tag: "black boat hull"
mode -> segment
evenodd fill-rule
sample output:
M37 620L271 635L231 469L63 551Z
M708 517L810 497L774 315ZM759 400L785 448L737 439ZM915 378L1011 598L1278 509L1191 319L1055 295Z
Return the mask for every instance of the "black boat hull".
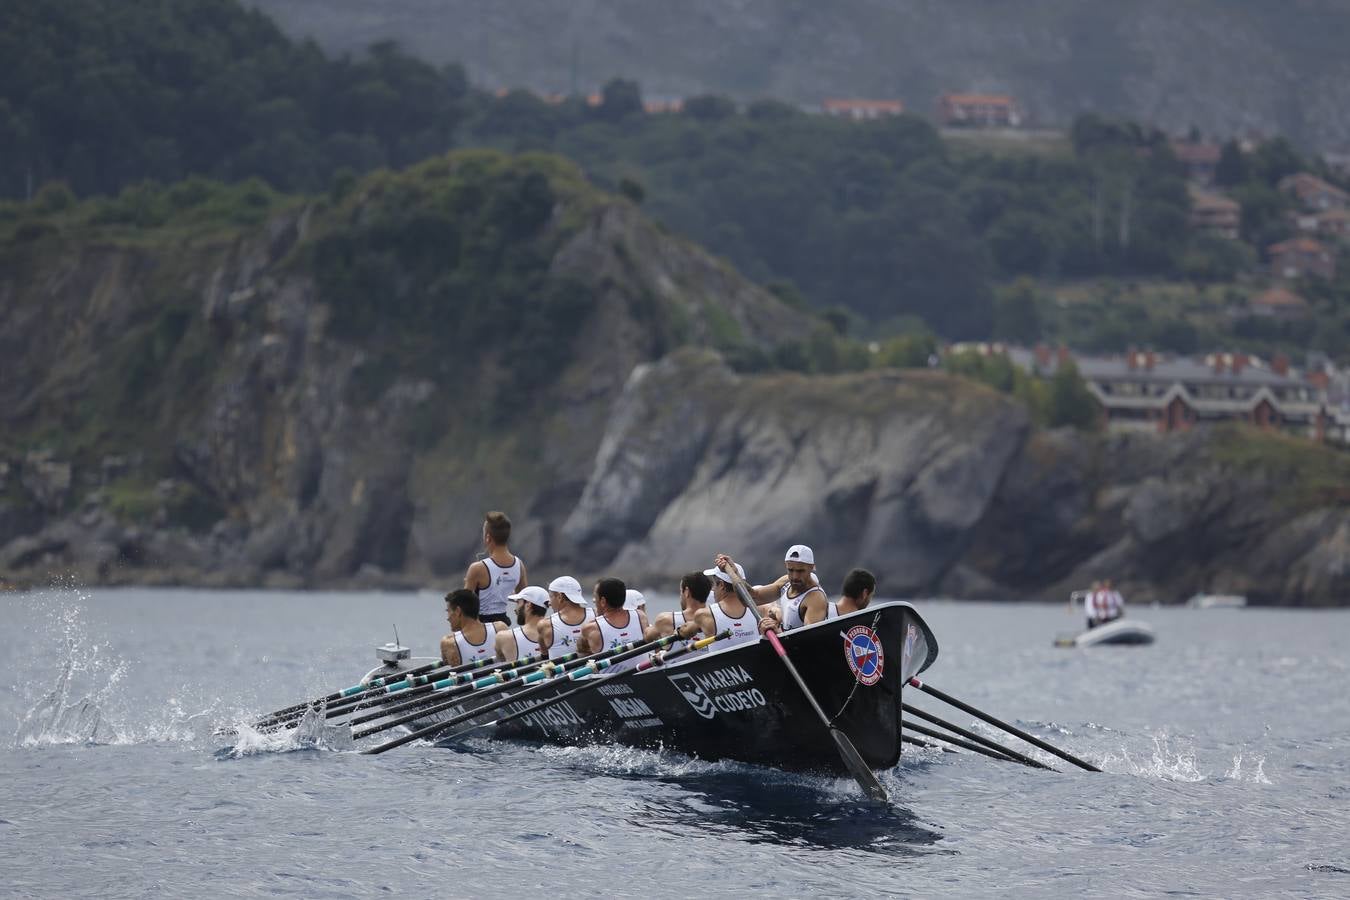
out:
M761 641L712 652L691 654L672 664L621 676L600 676L598 686L546 707L548 699L579 684L573 681L485 715L485 721L540 705L539 709L495 726L495 736L571 745L596 742L671 749L709 760L731 759L797 770L844 772L837 748L768 642ZM937 653L937 641L918 613L908 602L875 603L865 610L789 632L782 637L787 652L831 722L849 737L869 766L880 769L896 765L901 751L901 692L908 679L932 665ZM476 704L470 698L460 709L471 710ZM417 728L434 722L429 718L412 724Z

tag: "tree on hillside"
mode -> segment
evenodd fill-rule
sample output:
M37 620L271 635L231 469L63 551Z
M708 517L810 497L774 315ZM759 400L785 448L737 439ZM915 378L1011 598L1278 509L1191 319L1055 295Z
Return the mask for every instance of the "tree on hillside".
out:
M1052 427L1069 426L1081 429L1095 429L1100 421L1101 407L1086 386L1075 363L1069 359L1057 367L1055 374L1051 377L1047 413L1048 424Z
M1233 187L1246 181L1249 176L1249 169L1245 156L1236 140L1231 139L1223 144L1220 157L1215 170L1215 184L1222 187Z

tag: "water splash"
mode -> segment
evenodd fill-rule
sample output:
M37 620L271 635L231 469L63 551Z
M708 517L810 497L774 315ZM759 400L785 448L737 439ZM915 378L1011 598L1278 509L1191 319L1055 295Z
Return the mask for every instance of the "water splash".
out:
M309 708L299 721L296 728L270 731L261 731L244 721L233 728L233 743L217 750L215 754L218 759L238 759L253 756L300 751L350 751L355 748L350 725L329 725L324 716L324 707Z
M1246 774L1243 773L1244 754L1240 752L1234 755L1232 766L1225 776L1228 780L1244 781L1256 784L1269 785L1273 783L1264 773L1265 756L1255 756L1255 766L1248 765Z

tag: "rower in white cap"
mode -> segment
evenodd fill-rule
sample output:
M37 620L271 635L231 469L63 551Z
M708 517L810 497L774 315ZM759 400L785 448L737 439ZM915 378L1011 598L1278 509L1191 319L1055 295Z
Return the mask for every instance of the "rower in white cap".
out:
M724 554L717 557L717 565L702 573L712 579L713 589L704 609L697 610L694 620L706 636L712 637L724 630L731 631L730 638L719 644L719 649L759 640L759 635L754 615L745 605L736 592L730 571L732 567L744 579L744 569ZM677 630L681 637L688 638L694 633L686 625Z
M783 630L799 627L804 624L800 607L805 600L828 602L828 598L820 587L814 572L815 565L813 551L808 545L794 544L784 553L785 574L768 585L757 585L750 589L752 596L760 605L761 613L765 618L774 620ZM720 566L723 557L719 556L718 561Z
M551 659L575 652L585 624L594 619L594 612L588 608L588 602L577 579L571 576L560 576L549 583L548 592L553 614L537 624L538 641L541 647L546 648Z
M540 650L538 629L541 622L549 615L550 599L547 591L537 586L528 586L507 598L516 602L517 626L506 631L499 631L496 636L495 651L497 660L511 662L521 658L538 654Z

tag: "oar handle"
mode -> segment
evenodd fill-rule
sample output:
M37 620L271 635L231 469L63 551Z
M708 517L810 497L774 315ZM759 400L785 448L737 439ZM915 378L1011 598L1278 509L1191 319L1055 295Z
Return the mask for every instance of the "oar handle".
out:
M963 711L1018 737L1031 744L1088 771L1101 772L1099 768L1076 757L1008 723L1002 721L957 699L934 687L923 682L918 677L912 677L909 682L913 686Z

